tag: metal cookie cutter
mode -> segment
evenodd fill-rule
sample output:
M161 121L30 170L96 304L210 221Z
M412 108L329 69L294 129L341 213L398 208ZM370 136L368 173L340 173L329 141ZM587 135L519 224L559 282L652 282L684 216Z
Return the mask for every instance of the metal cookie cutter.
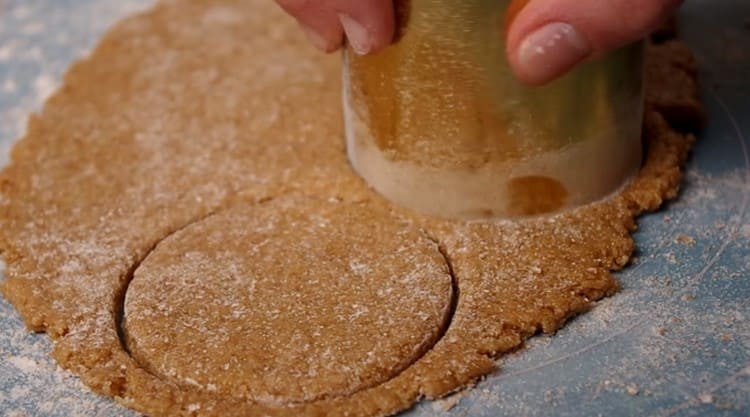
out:
M360 56L348 48L344 60L344 104L348 154L353 167L374 189L393 202L422 213L460 219L513 218L552 213L601 199L618 190L635 174L641 163L641 129L643 106L643 44L631 45L585 65L544 87L528 87L515 79L505 55L505 34L511 0L414 0L399 5L400 32L396 43L376 55Z

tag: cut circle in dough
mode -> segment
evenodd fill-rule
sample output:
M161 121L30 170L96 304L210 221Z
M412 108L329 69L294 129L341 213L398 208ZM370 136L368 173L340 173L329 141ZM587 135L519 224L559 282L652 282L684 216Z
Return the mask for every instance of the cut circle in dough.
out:
M421 398L437 398L467 386L497 369L497 358L516 349L538 331L552 332L618 288L610 272L625 267L634 249L635 218L676 195L693 136L682 131L697 128L702 115L695 60L687 47L675 40L649 46L646 63L645 159L642 169L630 185L608 199L553 216L543 216L519 222L451 221L417 215L385 202L360 179L347 162L341 110L341 58L317 54L293 21L268 0L172 0L160 2L153 10L122 21L105 36L91 56L71 67L61 88L30 121L26 136L14 147L11 164L0 172L0 250L7 266L0 291L16 307L31 330L47 331L54 341L53 357L91 389L151 417L213 417L236 416L314 417L386 416L411 407ZM296 294L296 280L272 293L270 279L291 275L289 261L315 253L316 270L306 263L294 271L352 275L350 260L380 254L380 267L367 276L371 296L396 277L407 277L420 257L430 266L412 284L393 293L402 297L375 298L373 308L388 325L350 327L336 335L344 341L358 339L370 350L383 345L373 366L347 370L357 350L338 352L325 385L297 377L305 362L323 363L320 356L305 356L299 344L282 342L281 333L268 336L279 347L275 359L300 358L282 382L251 368L257 364L241 354L255 335L245 334L210 347L207 335L188 328L222 308L228 313L213 328L230 330L255 323L210 301L249 293L242 279L233 285L226 267L215 269L226 289L208 299L217 286L202 269L169 279L155 268L183 268L189 252L242 252L248 243L231 235L278 228L275 257L288 269L266 268L267 291L244 306L253 313L256 301L280 303L280 294ZM316 295L330 295L324 304L310 305L297 324L320 323L324 313L348 304L340 297L363 291L302 287ZM182 299L171 299L166 313L156 310L160 298L181 278L205 285L186 289ZM450 326L433 317L415 325L431 294L443 297L430 308L434 317L450 317ZM321 218L339 232L327 237L294 228L293 220L313 231ZM248 255L242 265L248 271L266 264ZM229 354L237 355L238 368L222 369ZM316 196L295 201L280 197L297 193ZM454 299L450 303L448 269L454 277ZM251 398L277 395L277 402L267 403ZM208 226L223 221L226 228L220 233ZM447 269L433 238L451 264ZM274 210L287 213L274 224ZM404 246L403 258L388 258ZM147 311L166 316L136 316ZM346 386L335 377L352 378ZM336 251L322 251L323 242ZM304 244L321 252L307 252Z
M416 361L440 338L450 318L453 297L451 272L437 245L414 226L366 205L297 197L277 199L258 205L240 205L193 223L160 242L135 271L124 301L123 334L132 356L148 371L180 385L194 387L223 396L275 405L302 403L344 396L388 381Z

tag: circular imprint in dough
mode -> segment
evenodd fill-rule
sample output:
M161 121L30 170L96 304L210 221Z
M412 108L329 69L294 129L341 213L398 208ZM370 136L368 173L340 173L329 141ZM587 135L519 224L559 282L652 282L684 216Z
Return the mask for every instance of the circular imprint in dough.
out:
M123 328L125 342L133 357L146 369L164 379L226 396L271 404L293 404L343 396L386 382L416 361L436 343L449 323L453 300L453 284L449 269L437 245L417 228L386 213L364 205L296 197L276 200L263 204L234 207L187 226L163 240L136 270L125 298Z

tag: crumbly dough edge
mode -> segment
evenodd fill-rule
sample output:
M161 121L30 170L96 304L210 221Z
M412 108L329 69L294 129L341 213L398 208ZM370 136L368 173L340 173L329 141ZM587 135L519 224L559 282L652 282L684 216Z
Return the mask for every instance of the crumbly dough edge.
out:
M570 295L562 309L549 312L537 322L525 327L507 328L504 334L492 335L498 341L492 349L478 349L475 345L451 338L449 334L430 352L416 364L385 384L347 397L322 401L295 408L271 408L244 402L214 398L207 394L161 381L138 367L118 343L112 343L115 329L101 329L110 340L78 350L63 342L72 330L65 325L70 317L56 317L52 301L45 296L49 291L47 280L34 278L42 267L37 261L37 253L23 253L14 242L25 239L23 235L8 234L4 224L25 196L14 191L13 170L6 168L0 176L0 249L6 262L15 272L2 283L2 292L17 308L31 330L47 332L56 343L54 355L62 366L81 376L82 380L96 392L114 397L122 404L153 416L180 415L225 415L229 414L318 416L327 415L389 415L410 407L421 397L437 398L466 386L495 369L495 359L510 350L518 348L524 340L538 331L553 332L569 318L589 308L594 301L614 292L617 287L609 272L626 266L632 250L632 240L627 234L635 229L635 217L646 211L656 210L663 202L676 196L682 176L681 167L686 160L695 137L679 131L694 128L692 124L701 114L695 77L695 64L683 45L674 40L652 48L649 73L688 74L693 83L675 85L664 78L649 81L649 99L645 119L647 147L647 158L638 178L619 195L606 202L596 204L586 210L605 211L625 232L605 263L599 266L600 278L591 284L590 292ZM451 244L452 228L450 223L411 215L394 208L394 215L405 216L422 223L444 247L450 259L455 262ZM38 139L32 131L22 141L26 146ZM26 154L14 153L12 164L21 163ZM457 228L472 228L481 226L461 224ZM115 323L114 299L113 310L107 312ZM383 205L374 195L372 205ZM124 280L130 272L126 268L121 272ZM461 282L463 272L459 269L456 273ZM102 51L95 51L92 60Z

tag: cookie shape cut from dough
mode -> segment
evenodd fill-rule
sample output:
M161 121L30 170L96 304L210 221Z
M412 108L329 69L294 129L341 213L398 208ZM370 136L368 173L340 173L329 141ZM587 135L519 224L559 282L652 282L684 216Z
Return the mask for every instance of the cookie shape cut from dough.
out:
M347 164L342 118L340 58L316 53L292 19L267 0L170 0L116 25L88 58L74 65L12 152L12 162L0 174L0 250L7 266L0 289L33 331L46 331L54 341L53 357L93 390L151 417L199 416L370 417L391 415L412 406L422 398L438 398L467 386L498 368L496 360L539 332L552 332L618 288L610 272L626 267L635 246L631 236L637 216L676 196L685 160L695 138L688 133L701 118L695 60L686 46L673 39L648 48L646 68L645 157L642 169L630 185L608 199L558 215L519 222L450 221L412 213L383 201ZM280 324L273 320L300 320L299 327L280 328L261 336L277 348L270 354L257 342L264 325ZM361 302L392 286L395 292L378 304ZM288 376L253 367L268 364L287 367ZM295 329L310 340L310 351L295 339ZM264 303L280 317L264 316L256 303ZM316 325L334 340L315 340ZM218 257L216 264L201 264L201 255ZM331 236L319 234L325 219L330 223ZM305 314L295 311L298 292L304 305ZM207 334L190 328L211 322ZM421 262L425 276L409 276ZM339 343L349 343L353 349L336 351ZM272 236L265 249L258 235ZM241 257L234 273L228 260ZM222 330L241 334L226 340ZM302 278L320 279L320 288ZM415 278L411 286L397 280ZM235 309L232 298L245 303ZM183 279L192 288L178 288Z
M176 384L198 388L217 395L277 405L308 402L347 395L386 382L420 358L433 345L447 327L452 307L452 277L438 245L413 226L367 206L310 198L285 198L258 205L244 205L225 210L192 224L161 241L136 270L125 297L122 331L132 356L147 370Z

